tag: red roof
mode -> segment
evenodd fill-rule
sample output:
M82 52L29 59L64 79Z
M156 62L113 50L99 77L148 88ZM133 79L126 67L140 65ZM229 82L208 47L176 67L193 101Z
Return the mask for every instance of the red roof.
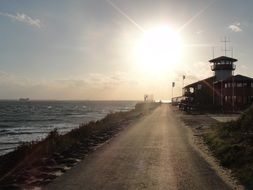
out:
M211 84L214 79L214 76L210 77L209 77L205 79L192 83L182 88L187 88L195 86L198 84L203 83L210 83Z
M240 75L236 75L234 76L232 76L222 81L215 81L215 84L217 84L221 82L233 82L231 81L238 82L242 82L244 81L253 82L253 78L248 77L246 76ZM186 88L193 87L199 84L204 83L208 83L212 84L213 81L214 83L215 78L214 80L214 76L212 77L211 77L195 82L188 85L182 88ZM234 77L234 79L232 78Z
M222 82L229 82L233 81L238 82L236 81L241 82L245 81L246 83L246 81L253 82L253 78L247 77L248 76L238 75L234 75L236 76L232 76L222 81ZM221 81L217 81L217 83L221 82Z

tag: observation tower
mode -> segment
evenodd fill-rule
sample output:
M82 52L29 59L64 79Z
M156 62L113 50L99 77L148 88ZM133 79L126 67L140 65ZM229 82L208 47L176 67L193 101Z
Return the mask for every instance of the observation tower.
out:
M233 72L236 68L236 65L234 63L238 60L230 57L225 56L221 56L210 60L209 61L211 64L211 70L214 71L215 80L218 81L224 80L232 76L233 76Z

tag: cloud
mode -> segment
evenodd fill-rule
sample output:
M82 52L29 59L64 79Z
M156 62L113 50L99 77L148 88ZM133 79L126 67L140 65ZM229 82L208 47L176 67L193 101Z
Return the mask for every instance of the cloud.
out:
M90 73L83 77L79 78L74 77L58 79L50 80L45 80L41 81L41 80L34 81L33 79L17 75L3 71L0 70L0 85L5 84L25 86L32 86L36 85L49 86L57 86L65 88L85 88L100 89L100 90L105 88L109 89L116 88L123 85L137 85L139 80L135 79L131 79L128 77L128 73L120 72L119 71L108 75L103 74L99 73Z
M0 69L0 79L2 79L8 76L8 73L4 71L1 71Z
M79 79L58 79L54 81L57 83L55 84L59 85L72 88L82 88L87 86L87 82L86 84L85 80Z
M94 88L94 87L100 89L114 89L119 87L123 85L136 85L138 84L138 80L136 79L129 79L127 73L121 72L116 72L110 75L106 75L98 73L90 73L85 79L85 83Z
M201 30L199 30L195 32L197 33L195 34L199 35L203 33L205 31Z
M51 79L40 79L34 80L33 78L25 77L19 75L14 73L9 73L0 70L0 89L2 89L0 92L0 99L16 99L20 97L28 97L32 99L136 99L141 92L137 93L136 91L140 90L138 86L138 78L134 77L129 78L129 73L121 72L118 71L107 75L99 73L90 73L84 76L75 77L71 77ZM135 90L128 90L133 89Z
M16 15L11 14L7 13L0 12L0 16L2 16L12 19L12 20L27 24L28 25L39 28L43 27L42 26L42 24L40 20L38 19L31 18L31 17L23 13L16 13Z
M6 73L8 72L2 71L0 69L0 86L3 85L17 85L24 86L29 85L33 82L29 78L21 76L15 75L11 73Z
M242 32L243 31L241 27L240 28L241 24L238 22L230 25L229 26L228 28L232 30L234 32Z
M213 76L213 74L210 68L210 64L208 62L202 61L198 61L188 65L186 65L183 70L178 69L180 70L175 71L175 75L174 77L175 81L180 82L178 83L182 82L182 77L184 74L186 78L185 81L188 84L195 82L199 80L205 79L205 78Z

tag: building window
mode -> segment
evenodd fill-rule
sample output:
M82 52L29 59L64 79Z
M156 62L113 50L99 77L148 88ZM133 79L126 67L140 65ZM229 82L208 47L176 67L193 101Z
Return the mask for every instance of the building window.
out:
M236 98L238 103L242 103L242 96L237 96L237 98Z
M197 87L198 90L201 90L202 89L202 85L200 84L198 84Z
M253 89L253 82L251 82L251 86Z
M242 87L242 83L237 83L237 87Z
M236 96L231 96L231 102L234 103L236 102Z
M247 97L245 96L243 96L243 103L246 104L247 102Z
M243 84L243 87L247 87L247 83L245 81Z
M233 85L231 83L225 83L225 88L229 88Z

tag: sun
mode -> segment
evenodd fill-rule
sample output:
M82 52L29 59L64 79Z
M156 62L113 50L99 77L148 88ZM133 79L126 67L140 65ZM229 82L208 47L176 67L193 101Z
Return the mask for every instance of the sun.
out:
M182 55L182 40L180 36L176 31L171 28L167 26L160 26L155 28L145 31L142 37L137 44L135 54L136 52L137 61L142 70L158 74L163 71L167 71L176 65Z

